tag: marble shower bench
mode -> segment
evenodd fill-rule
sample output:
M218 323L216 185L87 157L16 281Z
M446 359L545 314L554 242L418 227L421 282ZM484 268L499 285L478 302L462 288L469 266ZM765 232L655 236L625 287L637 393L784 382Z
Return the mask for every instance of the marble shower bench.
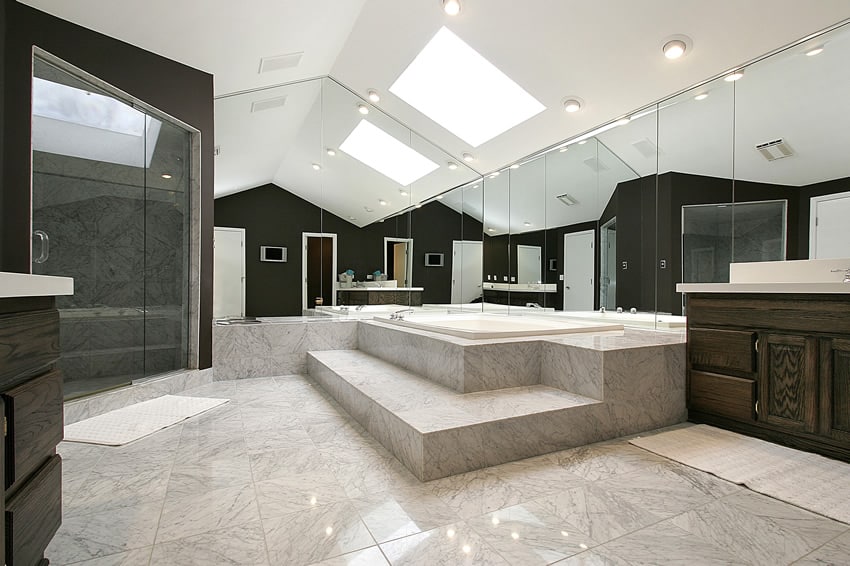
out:
M308 351L307 368L311 376L352 416L421 480L426 481L511 461L674 424L685 420L685 334L634 330L613 333L548 336L494 340L470 340L370 321L358 322L356 350Z

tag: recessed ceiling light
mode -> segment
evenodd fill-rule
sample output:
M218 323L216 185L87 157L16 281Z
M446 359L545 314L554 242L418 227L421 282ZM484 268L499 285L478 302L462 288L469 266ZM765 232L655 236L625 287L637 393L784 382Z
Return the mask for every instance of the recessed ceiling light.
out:
M731 73L724 77L725 82L733 82L738 80L743 77L744 73L743 69L741 69Z
M474 156L468 153L463 153L462 157L465 162L470 162L474 161Z
M666 58L671 59L671 60L680 58L685 53L686 49L686 45L684 41L676 39L677 40L671 40L664 44L663 48L663 52Z
M312 168L316 171L317 171L321 170L321 166L317 163L313 163L312 166Z
M443 26L427 44L388 90L472 146L476 147L545 110L545 106L447 28Z
M458 166L456 163L452 162L448 162L447 167L451 170L455 170L459 167Z
M439 195L434 198L437 200L441 200L443 199L443 195Z
M367 206L364 206L364 210L367 212L373 212L373 209Z
M384 199L379 199L379 205L384 206L388 205L387 204L387 201L383 200Z
M578 142L578 145L583 145L587 143L587 140L583 140Z
M399 190L401 196L408 196L408 192L406 190L402 189Z
M358 110L361 114L366 115L369 113L369 109L365 104L359 103L357 106Z
M517 169L521 166L518 164L514 164L510 166L510 169Z
M620 126L628 124L631 121L627 118L622 118L618 120L614 123L618 126Z
M494 232L495 230L495 229L491 227L492 228L488 228L487 231L490 232Z
M341 145L339 149L405 187L440 167L438 165L366 120L362 119Z
M568 147L566 146L561 148L558 151L562 153L568 151Z
M353 216L349 216L348 218L353 221L357 219Z
M805 52L806 57L807 56L814 56L819 54L823 52L825 47L821 46L817 46Z
M377 103L380 102L380 96L377 91L373 90L368 90L367 92L367 96L369 100L373 103Z
M564 110L569 113L573 113L578 111L581 109L582 105L581 101L575 98L569 98L565 100L564 99L563 104Z
M417 203L415 206L415 208L421 208L422 206L422 204L421 203Z
M704 92L697 94L694 98L695 100L700 101L706 99L709 95L709 94Z
M498 177L500 174L500 172L496 171L489 175L489 178L493 179L494 178Z
M459 0L442 0L443 9L445 13L452 16L457 15L460 11L460 4Z
M522 224L527 227L532 225L532 223L527 221L526 221Z
M326 151L327 155L331 156L335 156L336 154L335 150L328 148Z
M172 177L172 175L168 173L163 173L162 175L161 173L161 178L166 179L171 179Z

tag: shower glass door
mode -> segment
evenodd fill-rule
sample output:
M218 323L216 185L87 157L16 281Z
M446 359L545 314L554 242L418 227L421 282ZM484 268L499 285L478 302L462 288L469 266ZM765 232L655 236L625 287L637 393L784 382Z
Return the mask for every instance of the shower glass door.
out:
M189 133L148 114L78 76L40 58L34 58L32 109L32 273L74 277L75 295L56 298L60 314L61 368L63 372L66 399L127 385L137 379L187 366Z

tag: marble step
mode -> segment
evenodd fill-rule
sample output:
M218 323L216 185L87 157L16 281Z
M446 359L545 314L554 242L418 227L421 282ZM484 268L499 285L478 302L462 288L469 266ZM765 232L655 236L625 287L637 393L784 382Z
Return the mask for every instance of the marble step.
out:
M601 401L540 384L463 394L359 350L308 351L308 372L352 416L421 480L426 481L583 444L598 433L596 424L604 407Z

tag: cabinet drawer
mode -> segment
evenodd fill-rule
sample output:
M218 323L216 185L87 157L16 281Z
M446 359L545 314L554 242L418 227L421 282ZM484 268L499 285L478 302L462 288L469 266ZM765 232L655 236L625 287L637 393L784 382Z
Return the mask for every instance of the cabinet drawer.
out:
M5 513L6 523L6 566L32 566L40 563L44 550L60 526L61 520L61 458L55 454L22 488L7 504Z
M6 488L24 478L55 453L55 446L63 439L63 400L61 371L54 370L7 391L3 395L8 428L5 447L6 465Z
M688 349L691 366L734 370L743 372L752 373L756 371L756 358L755 347L756 333L748 331L724 330L697 328L690 328L688 335Z
M695 411L717 415L744 421L754 421L754 407L756 382L752 380L697 371L691 371L689 375L689 408Z
M0 367L0 391L25 376L36 375L58 360L60 355L59 342L59 317L58 310L50 310L0 315L0 359L4 360Z

